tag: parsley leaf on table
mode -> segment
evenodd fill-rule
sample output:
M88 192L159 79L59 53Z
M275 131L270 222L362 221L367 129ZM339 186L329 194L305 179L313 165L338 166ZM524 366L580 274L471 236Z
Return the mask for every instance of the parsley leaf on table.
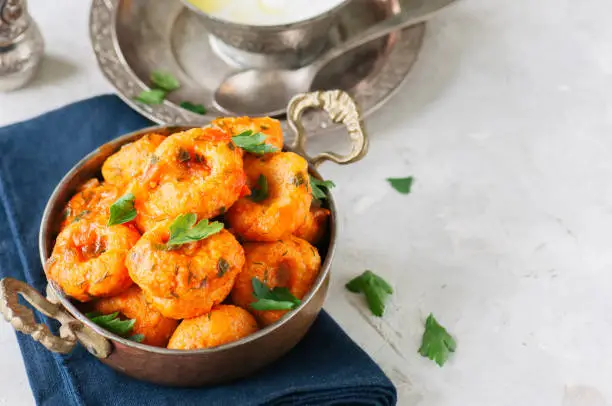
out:
M387 180L395 190L402 194L408 194L410 193L413 181L413 177L406 177L404 178L387 178Z
M264 200L268 197L268 185L267 178L261 173L257 181L258 185L252 189L251 195L249 197L252 201L256 202L260 202Z
M110 226L114 225L121 224L134 220L137 214L134 204L135 196L131 193L127 193L120 198L116 201L110 206L110 214L109 219L107 225Z
M424 333L422 339L422 344L418 351L422 356L426 357L435 362L440 366L443 366L451 353L455 351L456 347L456 342L452 336L437 321L431 313L426 320Z
M285 287L275 287L273 290L254 276L252 279L253 293L253 297L258 300L250 304L253 309L262 311L269 310L291 310L297 307L301 302Z
M256 154L263 154L273 152L278 152L278 148L271 145L265 143L267 136L261 132L255 133L251 130L247 130L232 137L232 140L235 145L243 149L248 152Z
M184 101L179 104L182 108L201 115L205 115L207 111L205 107L201 104L195 104L188 101Z
M327 194L326 194L325 190L329 191L332 188L336 186L334 182L329 180L320 180L310 175L310 183L313 197L318 200L322 200L327 198Z
M385 307L385 303L387 296L393 293L392 287L383 279L367 269L364 273L348 282L345 286L348 290L354 293L363 293L365 296L369 307L373 314L379 317L383 315Z
M167 246L174 246L201 240L206 238L221 231L224 227L223 223L215 221L210 223L207 219L200 220L196 225L197 216L193 213L189 213L187 214L179 215L175 220L170 227L170 237L167 243Z
M170 92L179 88L180 84L178 80L171 73L158 70L154 70L151 74L150 78L152 83L154 84L156 88L163 90L167 92Z
M135 319L122 320L118 317L120 313L116 312L106 315L101 315L97 313L87 313L86 316L93 322L108 331L117 335L122 336L127 336L131 332L133 328L135 323Z
M162 103L166 96L166 91L159 89L152 89L146 90L141 92L135 99L135 100L144 104L151 105L157 105Z

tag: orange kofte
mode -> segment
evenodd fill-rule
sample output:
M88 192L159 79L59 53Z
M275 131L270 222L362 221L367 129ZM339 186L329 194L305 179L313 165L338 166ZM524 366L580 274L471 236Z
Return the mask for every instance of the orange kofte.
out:
M291 308L273 308L278 288L297 305L312 288L319 273L321 261L316 245L325 236L330 211L313 202L306 159L291 152L282 152L283 138L280 122L272 118L217 118L207 127L178 132L168 136L152 133L124 146L105 161L101 169L103 180L91 179L82 186L67 204L53 251L45 266L46 276L68 296L87 305L98 316L89 316L102 327L125 338L137 337L143 344L185 350L215 347L243 338L280 319ZM120 318L115 323L128 323L128 328L119 333L97 321L100 315ZM257 141L262 148L250 148ZM260 302L269 307L256 307Z
M137 285L133 285L119 295L98 300L94 304L94 310L102 314L110 314L115 312L119 312L127 318L135 320L132 334L139 334L143 336L142 343L154 346L166 346L170 338L179 324L178 320L172 319L165 317L151 306L146 300L142 291Z
M256 201L250 197L244 197L240 199L229 209L226 218L231 228L242 238L249 241L262 241L271 242L276 241L286 235L293 234L306 220L312 201L312 195L309 181L307 161L302 157L292 152L278 152L261 157L250 155L244 157L244 165L250 189L261 189L261 179L265 179L266 196Z
M246 262L234 285L231 296L233 303L247 309L253 301L253 288L252 279L256 278L270 288L282 287L287 288L297 299L301 299L309 292L317 277L320 267L321 261L318 251L306 241L293 236L289 236L285 239L270 243L246 243L244 246L246 258ZM282 310L268 310L264 311L252 310L252 312L262 325L269 325L280 319L287 312Z
M247 311L239 307L230 305L220 305L215 307L207 314L194 318L183 320L170 339L168 346L171 349L180 349L184 350L209 348L232 342L256 332L259 328L255 318Z

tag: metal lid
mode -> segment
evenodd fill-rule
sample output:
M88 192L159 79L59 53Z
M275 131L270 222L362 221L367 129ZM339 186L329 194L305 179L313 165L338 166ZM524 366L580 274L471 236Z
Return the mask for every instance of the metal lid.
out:
M23 33L28 27L30 22L30 18L27 12L26 0L0 0L0 46L5 45L2 43L8 43Z

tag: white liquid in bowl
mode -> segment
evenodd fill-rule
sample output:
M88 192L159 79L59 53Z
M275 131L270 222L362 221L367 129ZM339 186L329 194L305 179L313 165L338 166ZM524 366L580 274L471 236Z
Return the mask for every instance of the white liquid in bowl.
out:
M328 11L344 2L346 0L187 0L192 4L201 10L213 17L230 22L251 25L259 25L263 26L289 24L309 19L315 17Z

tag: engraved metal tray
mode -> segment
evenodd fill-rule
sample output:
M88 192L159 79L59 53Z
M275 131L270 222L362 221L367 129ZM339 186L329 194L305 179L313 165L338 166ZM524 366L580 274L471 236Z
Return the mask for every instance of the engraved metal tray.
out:
M155 122L170 125L202 125L223 114L212 108L212 94L222 79L230 73L242 68L217 51L199 17L175 0L93 0L90 16L90 32L93 48L102 72L116 89L120 97L134 109ZM400 86L415 62L423 40L425 25L419 24L362 47L327 66L316 78L312 90L344 89L356 100L365 116L384 104ZM340 42L368 26L400 10L399 0L354 0L343 12L336 27L329 34L329 46ZM134 101L135 96L148 88L150 72L159 69L173 73L181 83L181 88L169 94L163 104L151 106ZM336 127L325 114L313 112L304 117L304 125L309 132ZM205 105L208 111L205 117L179 107L182 100Z

